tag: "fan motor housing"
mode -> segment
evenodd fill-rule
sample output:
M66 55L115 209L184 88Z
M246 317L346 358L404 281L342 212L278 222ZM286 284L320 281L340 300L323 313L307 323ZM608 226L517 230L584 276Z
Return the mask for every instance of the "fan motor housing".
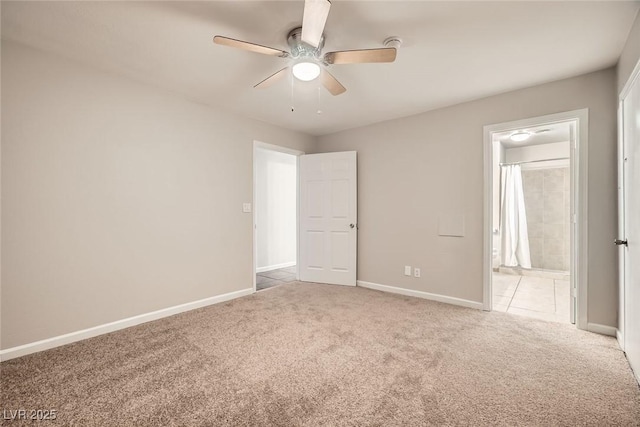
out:
M321 51L324 46L325 38L323 33L317 48L310 45L302 41L301 37L302 33L302 27L296 27L290 31L287 37L287 41L290 48L291 55L294 59L299 58L312 58L317 60L321 60Z

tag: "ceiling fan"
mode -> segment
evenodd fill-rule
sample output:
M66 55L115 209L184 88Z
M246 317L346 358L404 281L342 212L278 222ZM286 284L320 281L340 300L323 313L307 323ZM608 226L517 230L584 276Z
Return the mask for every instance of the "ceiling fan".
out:
M326 67L335 64L370 63L384 63L393 62L396 57L396 47L388 47L376 49L366 49L328 52L322 55L322 50L324 46L324 29L331 5L330 0L305 0L302 27L297 27L290 31L287 37L290 52L257 44L217 35L213 39L214 43L262 54L292 59L291 65L283 68L255 85L254 88L267 88L287 75L290 70L297 79L304 81L310 81L319 77L322 85L334 96L344 93L346 89L332 74L327 71ZM399 39L393 37L390 46L398 43Z

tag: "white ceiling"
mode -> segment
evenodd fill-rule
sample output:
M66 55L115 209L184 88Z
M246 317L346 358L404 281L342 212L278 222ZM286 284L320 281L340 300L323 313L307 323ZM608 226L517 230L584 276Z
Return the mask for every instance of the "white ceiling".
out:
M294 91L295 112L291 111L291 83L283 80L267 90L255 90L252 86L288 63L284 59L260 55L212 44L212 37L217 34L287 50L286 37L288 31L302 22L303 1L252 1L62 2L2 2L2 38L13 40L128 76L136 80L164 88L196 101L288 128L319 135L417 113L495 94L606 68L616 63L640 4L636 1L538 2L506 1L491 2L365 1L334 0L325 32L327 38L325 51L381 47L385 37L396 35L405 41L394 64L333 65L330 70L348 90L340 96L332 97L323 89L320 93L321 114L317 114L318 98L317 83L297 84Z

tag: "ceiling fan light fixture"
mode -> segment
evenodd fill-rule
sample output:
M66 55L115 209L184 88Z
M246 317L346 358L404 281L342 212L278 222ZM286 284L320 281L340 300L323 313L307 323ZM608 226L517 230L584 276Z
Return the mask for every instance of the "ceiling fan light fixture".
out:
M295 63L292 68L293 75L299 80L304 81L311 81L317 78L320 74L320 67L317 63L306 61Z
M526 131L518 131L510 135L510 139L515 142L521 142L526 140L531 137L531 133Z

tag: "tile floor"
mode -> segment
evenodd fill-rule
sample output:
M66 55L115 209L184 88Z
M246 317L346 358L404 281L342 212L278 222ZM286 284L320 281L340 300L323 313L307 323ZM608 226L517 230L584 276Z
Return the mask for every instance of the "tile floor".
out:
M296 266L288 267L274 270L258 273L257 272L256 279L256 290L258 291L280 285L284 283L290 282L296 280Z
M570 314L569 281L538 277L514 275L494 272L492 281L493 299L493 310L515 314L563 323L570 323Z

